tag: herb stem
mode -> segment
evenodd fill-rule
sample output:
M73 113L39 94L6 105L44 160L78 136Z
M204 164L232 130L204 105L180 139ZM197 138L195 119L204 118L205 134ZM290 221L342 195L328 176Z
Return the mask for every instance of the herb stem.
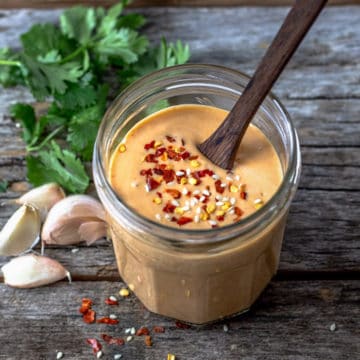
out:
M79 47L73 52L60 61L60 65L61 64L65 63L73 59L86 49L88 46L88 44L85 44Z
M41 148L59 133L64 127L64 125L62 125L52 131L39 145L35 146L29 146L25 149L29 152L32 152L41 150Z
M0 59L0 65L12 66L16 66L21 67L22 65L23 64L19 61L8 60Z

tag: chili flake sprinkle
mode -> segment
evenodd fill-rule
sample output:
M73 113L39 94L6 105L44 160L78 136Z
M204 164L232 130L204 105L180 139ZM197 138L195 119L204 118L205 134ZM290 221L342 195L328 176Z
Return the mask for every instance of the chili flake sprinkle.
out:
M245 184L240 183L240 176L230 171L221 176L211 169L206 167L197 154L193 154L187 147L184 139L179 139L169 134L160 139L151 139L143 145L145 153L142 160L145 165L140 171L140 175L144 180L139 179L139 184L143 181L145 190L149 193L154 192L154 196L151 196L151 202L158 207L155 212L155 219L160 222L166 221L175 223L179 226L185 226L190 223L207 223L209 227L218 227L220 223L225 222L229 219L234 222L239 221L243 213L238 204L243 200L248 200L248 195ZM254 201L253 206L257 209L263 205ZM180 189L173 187L178 184L183 185Z
M150 333L149 329L145 327L143 327L139 328L136 332L136 335L139 336L145 335L149 335Z
M154 332L157 333L163 333L165 332L165 328L161 326L154 326L153 329Z
M121 346L125 344L125 343L124 339L119 337L117 338L111 336L106 334L102 334L101 336L102 338L107 344L112 345L116 345Z
M112 297L108 297L110 298L105 299L105 303L108 305L119 305L119 303L115 297L115 299Z
M115 325L119 323L119 320L115 319L111 319L110 317L103 317L99 319L95 322L100 323L102 323L111 325Z
M92 347L94 354L97 354L100 350L101 352L102 346L99 341L95 338L89 338L85 341Z

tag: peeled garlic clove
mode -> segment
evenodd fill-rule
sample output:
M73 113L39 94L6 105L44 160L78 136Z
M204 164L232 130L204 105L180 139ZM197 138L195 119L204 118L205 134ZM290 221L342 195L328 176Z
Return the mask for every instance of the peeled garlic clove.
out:
M56 183L49 183L35 188L26 193L14 201L19 204L23 204L27 203L35 206L39 210L42 222L44 221L49 210L59 201L65 198L65 193L63 189Z
M44 256L40 256L32 254L28 254L13 259L8 263L4 265L1 269L4 275L4 282L9 286L21 288L31 288L53 283L67 277L71 281L70 273L57 261Z
M18 209L10 218L3 228L0 233L0 255L11 256L19 255L36 244L39 238L41 222L38 210L33 206L29 204L25 204Z
M78 231L81 239L86 241L87 245L91 245L94 242L99 239L107 236L107 225L105 222L101 221L102 222L86 222L80 225Z
M79 229L83 223L92 222L105 222L105 210L99 201L87 195L74 195L65 198L54 205L52 209L50 210L43 226L41 237L43 242L47 244L53 244L68 245L78 243L86 239L82 238Z

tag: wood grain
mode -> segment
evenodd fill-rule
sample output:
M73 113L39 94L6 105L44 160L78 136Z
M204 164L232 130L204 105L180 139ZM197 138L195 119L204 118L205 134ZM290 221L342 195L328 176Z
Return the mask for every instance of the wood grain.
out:
M86 344L85 339L95 337L99 339L101 333L124 337L124 328L146 326L150 329L157 324L164 327L166 333L153 335L153 345L150 349L145 346L143 337L138 337L121 347L111 346L104 346L104 359L112 359L115 353L122 353L124 359L142 360L165 359L169 352L175 354L177 359L207 360L230 359L319 359L342 360L355 359L360 352L360 343L357 341L360 335L359 324L360 314L358 304L360 300L360 281L280 281L271 283L248 314L216 324L198 328L184 329L177 328L174 321L149 313L132 294L128 299L121 299L119 307L110 307L103 302L107 296L116 294L122 283L116 282L75 282L70 285L62 281L52 286L30 290L19 290L0 285L1 304L0 309L0 338L1 346L0 359L15 360L24 358L33 360L56 359L56 350L63 351L65 359L89 359L94 358L90 347ZM121 324L114 326L83 323L78 310L82 297L90 297L94 302L94 307L99 317L114 313L118 315ZM336 323L337 331L331 332L329 326ZM230 330L225 334L222 326L226 323Z
M221 7L230 6L288 6L293 4L293 0L134 0L130 7L143 7L172 6L188 6L192 7L213 6ZM49 8L71 6L76 4L80 4L96 6L110 6L117 2L117 0L48 0L0 0L0 8L12 9L13 8ZM343 5L360 4L359 0L330 0L329 5Z

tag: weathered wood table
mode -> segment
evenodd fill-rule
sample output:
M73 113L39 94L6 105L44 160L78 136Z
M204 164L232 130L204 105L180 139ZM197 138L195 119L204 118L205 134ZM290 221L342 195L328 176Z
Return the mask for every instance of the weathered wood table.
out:
M91 359L94 355L84 339L91 337L100 338L101 332L124 337L125 328L160 325L165 327L165 333L154 335L152 347L146 347L142 338L138 337L121 347L105 346L103 359L112 359L114 354L121 353L124 359L166 359L168 353L176 354L176 359L360 359L360 73L360 6L344 6L326 8L276 85L275 92L282 100L295 122L301 139L303 162L302 180L288 219L279 272L249 313L225 322L199 328L181 329L171 320L149 313L133 295L123 300L114 311L119 317L121 323L115 327L100 324L86 325L77 311L82 297L92 297L98 314L109 315L104 300L107 296L117 294L121 286L111 244L105 241L97 243L93 247L80 246L76 253L69 248L49 248L46 253L64 264L72 272L73 284L62 281L51 286L29 290L16 290L0 284L0 359L56 359L56 350L64 352L64 359ZM163 35L170 39L180 38L191 44L193 63L205 62L225 65L251 74L286 14L287 7L164 8L138 9L149 18L145 32L155 41ZM12 102L33 100L27 92L20 87L13 89L0 89L0 178L11 183L8 191L0 195L0 201L15 198L25 189L24 147L17 128L8 115L8 107ZM60 11L38 10L0 11L0 47L18 45L18 36L35 22L55 20ZM6 205L0 208L0 225L4 224L14 210L14 206ZM336 324L336 331L330 331L331 324ZM8 260L0 258L0 264Z

